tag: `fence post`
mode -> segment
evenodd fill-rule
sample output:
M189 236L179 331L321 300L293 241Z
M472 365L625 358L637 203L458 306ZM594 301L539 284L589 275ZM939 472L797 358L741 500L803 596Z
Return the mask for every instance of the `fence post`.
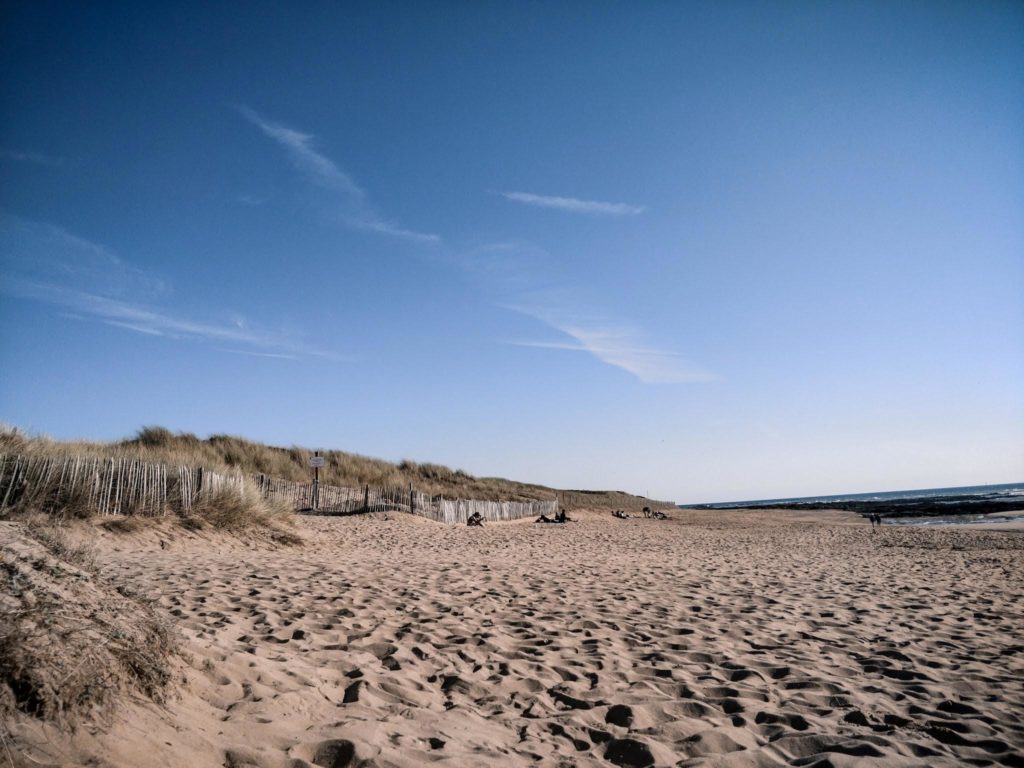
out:
M311 505L314 511L318 509L319 503L319 465L314 468L314 477L312 489L312 503ZM320 452L318 449L315 453L316 458L320 456Z
M364 490L364 512L369 512L369 487L366 483Z
M413 489L413 485L410 483L409 489L410 503L410 513L415 515L415 494Z

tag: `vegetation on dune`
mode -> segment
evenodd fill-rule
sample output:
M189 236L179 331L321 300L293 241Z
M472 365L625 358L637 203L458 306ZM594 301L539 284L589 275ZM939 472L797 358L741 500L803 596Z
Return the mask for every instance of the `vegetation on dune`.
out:
M31 482L10 480L17 475L8 473L4 487L0 517L23 521L41 514L59 521L88 518L102 514L98 507L99 497L86 471L71 481L71 471L64 472L72 457L82 457L89 461L123 458L158 464L210 468L203 452L168 448L166 440L154 441L152 434L119 443L55 442L45 438L29 437L17 430L0 428L0 458L5 457L6 464L25 456L46 461L53 459L65 462L34 475ZM197 496L186 509L176 509L179 523L192 530L204 529L223 530L238 534L249 531L280 544L300 544L301 538L294 528L295 510L280 500L265 497L252 485L225 484ZM173 515L175 511L166 502L161 509L159 496L155 504L139 510L126 501L121 513L103 520L103 527L113 532L124 533L134 532L145 526L145 521ZM230 469L221 463L216 463L216 469ZM106 495L113 495L109 487Z
M116 442L53 441L43 437L29 437L17 430L0 431L0 453L66 453L89 456L121 456L174 465L199 466L215 471L259 474L306 483L310 478L309 460L314 451L296 446L285 448L264 445L240 437L217 434L203 440L192 433L175 433L163 427L149 426L141 429L134 437ZM321 484L348 487L406 487L411 485L421 492L455 498L486 500L525 501L558 499L563 505L613 509L628 509L646 506L670 506L672 502L659 502L619 491L563 491L535 484L522 483L500 478L472 476L464 471L435 464L406 460L396 463L332 449L322 453L325 462L320 471Z
M172 681L177 640L169 622L150 600L102 576L89 551L71 542L61 526L48 516L22 517L20 524L0 523L0 716L4 721L18 713L42 719L62 721L77 714L105 710L124 692L140 693L158 702L163 700Z
M251 486L243 489L227 486L208 496L201 498L192 509L185 520L189 528L198 529L207 524L214 529L240 533L253 529L260 529L269 533L271 539L280 544L297 544L303 541L301 537L292 527L295 515L294 511L278 501L264 498Z

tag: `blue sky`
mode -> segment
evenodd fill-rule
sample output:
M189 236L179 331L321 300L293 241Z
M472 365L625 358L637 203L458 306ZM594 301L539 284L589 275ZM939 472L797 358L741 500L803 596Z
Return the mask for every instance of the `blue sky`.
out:
M0 32L0 420L57 437L118 438L146 425L450 464L470 471L567 487L616 488L687 502L1019 481L1024 473L1024 11L1014 3L443 3L7 4Z

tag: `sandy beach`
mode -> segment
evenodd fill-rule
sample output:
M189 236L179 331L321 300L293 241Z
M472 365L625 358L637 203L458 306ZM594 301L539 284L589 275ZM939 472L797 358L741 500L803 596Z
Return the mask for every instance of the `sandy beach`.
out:
M498 524L479 529L448 527L400 515L302 519L306 544L273 548L164 524L126 535L91 527L97 560L111 580L150 597L176 624L184 652L170 699L163 707L140 697L121 702L104 722L68 730L20 716L8 722L15 765L176 766L521 766L885 766L1024 765L1024 537L1018 533L886 526L878 534L854 515L778 511L672 512L672 520L619 519L582 511L571 525Z

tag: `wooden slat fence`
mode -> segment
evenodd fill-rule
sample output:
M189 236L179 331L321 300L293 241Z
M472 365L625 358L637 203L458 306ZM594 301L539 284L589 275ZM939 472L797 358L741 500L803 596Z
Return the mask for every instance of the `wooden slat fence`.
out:
M469 516L478 511L487 520L495 521L519 519L529 517L537 517L542 514L552 516L558 512L558 504L556 500L527 502L456 500L440 499L437 516L432 519L451 524L464 524Z
M42 509L65 510L72 515L128 515L161 516L169 514L188 515L200 499L229 487L245 488L248 484L266 497L280 501L297 510L311 511L314 499L314 485L259 475L247 476L218 473L198 468L150 463L131 458L51 457L0 454L0 509L17 505ZM412 488L376 487L351 488L320 484L316 490L316 512L324 514L343 514L378 511L404 511L448 524L464 524L469 516L477 512L489 521L510 520L554 514L559 506L557 500L526 502L490 501L451 499L419 492Z
M342 487L319 484L317 512L323 514L345 514L357 512L392 511L404 511L448 524L464 524L469 516L478 511L486 520L497 521L556 514L558 507L557 500L523 502L446 499L440 495L429 495L411 488L365 486L361 488ZM311 483L301 483L255 475L253 480L266 496L280 499L303 511L312 511L313 488Z
M244 487L244 478L207 471L200 468L149 463L129 458L99 458L64 456L49 457L0 454L0 509L18 505L43 509L63 509L75 514L164 516L169 512L187 514L200 498L228 486Z
M313 483L302 483L258 474L251 476L252 481L265 497L280 501L298 510L310 510L313 506ZM330 512L338 514L362 510L364 505L364 492L358 488L340 487L320 484L317 492L318 500L316 506L319 511Z

